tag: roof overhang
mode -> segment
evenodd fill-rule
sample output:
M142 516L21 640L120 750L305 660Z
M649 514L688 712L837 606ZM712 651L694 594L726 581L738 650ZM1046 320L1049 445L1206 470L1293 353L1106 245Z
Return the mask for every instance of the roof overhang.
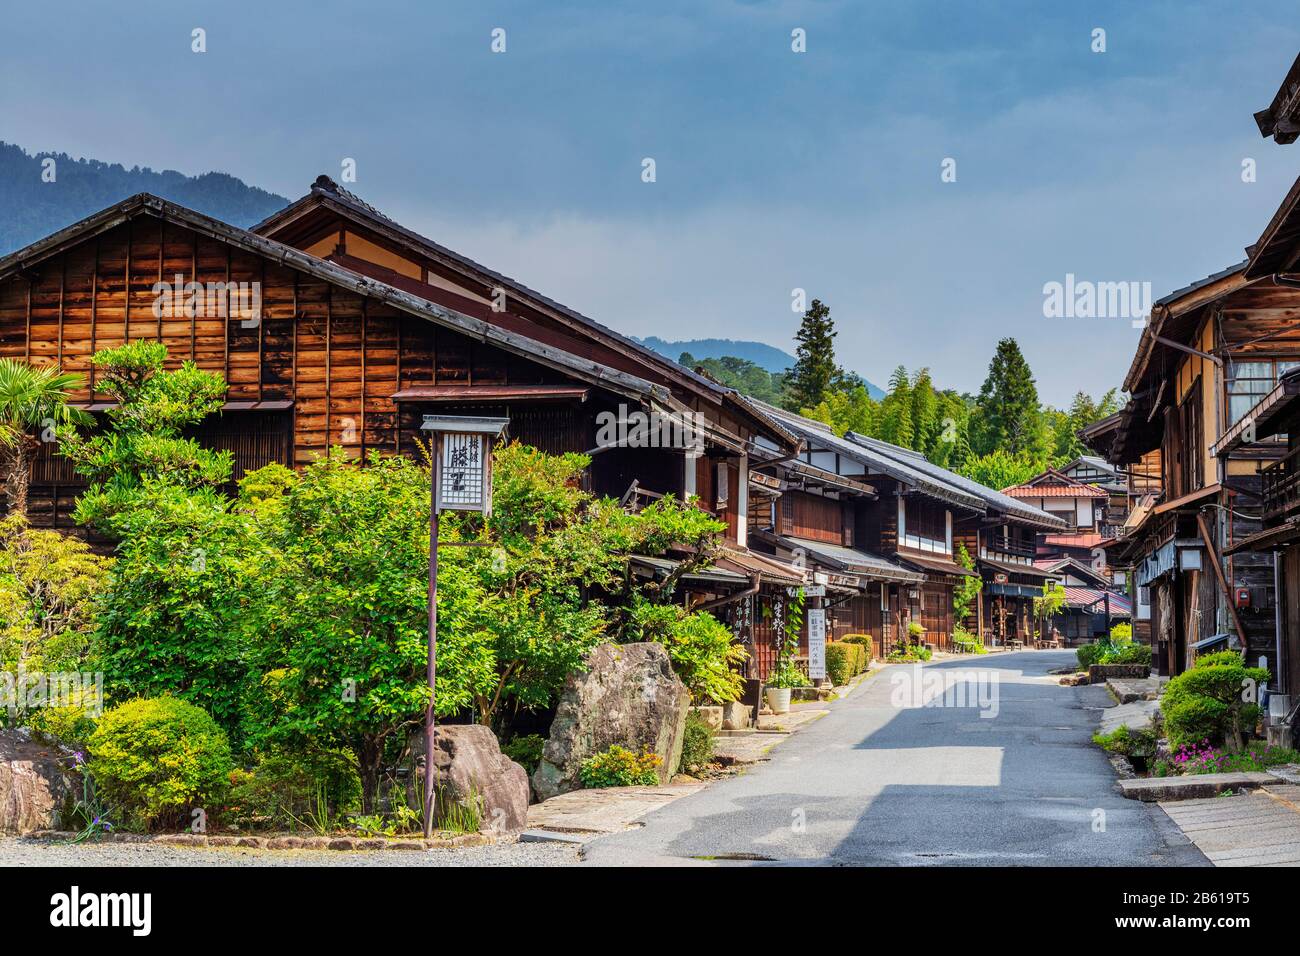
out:
M517 333L506 330L318 258L281 243L228 224L144 192L105 209L0 259L0 281L25 271L69 247L106 232L138 216L149 216L177 223L252 254L267 257L280 264L433 323L629 397L671 400L668 389L640 378L572 355Z

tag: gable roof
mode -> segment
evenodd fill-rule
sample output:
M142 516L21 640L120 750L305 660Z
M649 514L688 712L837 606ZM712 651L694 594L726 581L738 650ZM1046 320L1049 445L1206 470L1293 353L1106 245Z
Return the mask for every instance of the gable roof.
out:
M934 478L975 497L982 501L986 509L1046 529L1062 529L1066 527L1066 523L1042 510L932 463L918 452L850 431L846 436L853 443L901 461L906 461L911 466Z
M810 451L815 445L844 455L864 466L871 472L892 478L918 491L960 507L980 513L986 508L982 499L956 486L937 480L911 463L876 454L872 450L835 435L829 427L800 415L777 408L746 396L745 401L755 404L764 409L806 442Z
M1262 136L1266 138L1271 136L1279 144L1288 144L1294 142L1300 132L1300 55L1298 55L1285 76L1269 107L1254 114L1254 118Z
M1050 468L1023 483L1003 489L1003 493L1013 498L1024 499L1057 497L1064 498L1109 498L1108 493L1094 486L1070 477L1055 469Z
M735 389L679 364L631 338L529 287L522 282L492 269L404 226L325 175L319 175L306 195L251 228L255 234L273 236L308 218L318 210L325 210L370 230L392 243L482 282L505 289L517 299L543 311L569 328L589 338L596 337L661 375L677 381L697 395L751 417L760 428L769 431L781 443L793 449L797 443L793 436L760 410L746 406ZM461 297L441 289L431 289L432 301L453 301Z
M1096 571L1087 565L1070 556L1062 556L1056 558L1035 560L1034 565L1046 571L1053 573L1059 573L1067 569L1096 582L1105 587L1110 587L1112 583L1106 576Z
M1086 467L1101 471L1109 475L1119 476L1119 470L1100 456L1081 455L1058 470L1064 473L1076 467Z
M177 223L206 236L256 255L268 257L283 265L455 331L629 397L672 401L668 389L630 374L600 365L393 287L288 246L147 193L140 193L90 216L0 259L0 281L27 270L61 251L142 215Z
M587 316L529 287L520 281L505 275L430 239L399 223L325 175L319 175L308 193L288 206L252 227L251 231L261 235L272 235L296 219L318 208L328 209L346 218L357 220L413 251L431 258L448 262L492 281L523 299L538 303L588 329L609 337L663 371L689 378L708 390L723 392L727 390L715 382Z

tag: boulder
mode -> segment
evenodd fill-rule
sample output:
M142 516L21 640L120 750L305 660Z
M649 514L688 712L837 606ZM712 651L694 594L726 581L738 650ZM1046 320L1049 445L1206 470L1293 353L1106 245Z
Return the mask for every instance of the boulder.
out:
M746 730L751 726L753 719L753 707L741 701L735 701L723 705L723 711L722 730Z
M476 724L439 726L436 730L434 756L435 784L440 802L466 803L472 793L478 800L481 817L480 829L496 832L514 832L526 827L529 798L529 780L525 769L502 754L496 737L488 727Z
M59 747L38 744L23 730L0 729L0 833L22 834L34 831L56 829L65 808L74 797L76 785L69 758Z
M646 748L661 756L658 772L661 785L668 783L680 760L686 716L690 705L689 692L673 672L667 652L660 644L651 642L628 644L602 644L587 658L585 670L569 675L538 767L533 776L533 787L540 801L581 787L579 772L583 760L616 744L638 752Z

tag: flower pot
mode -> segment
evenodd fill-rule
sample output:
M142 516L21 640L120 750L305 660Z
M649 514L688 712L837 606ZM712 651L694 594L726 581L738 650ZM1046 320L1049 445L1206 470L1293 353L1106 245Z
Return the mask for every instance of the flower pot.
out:
M769 708L776 714L784 714L789 712L790 706L791 692L790 688L782 688L768 687L765 694Z

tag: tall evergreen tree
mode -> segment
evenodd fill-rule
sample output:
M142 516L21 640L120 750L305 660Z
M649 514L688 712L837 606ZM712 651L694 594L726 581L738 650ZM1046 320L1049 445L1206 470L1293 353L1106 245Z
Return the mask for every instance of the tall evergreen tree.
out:
M816 408L825 398L827 393L843 376L835 361L834 348L835 331L829 308L818 299L814 299L804 315L797 335L796 362L786 379L789 409Z
M1041 455L1048 451L1044 446L1044 429L1036 386L1031 370L1014 338L1006 338L999 341L986 378L976 401L977 414L973 422L973 449L977 455L988 455L997 449L1014 455Z

